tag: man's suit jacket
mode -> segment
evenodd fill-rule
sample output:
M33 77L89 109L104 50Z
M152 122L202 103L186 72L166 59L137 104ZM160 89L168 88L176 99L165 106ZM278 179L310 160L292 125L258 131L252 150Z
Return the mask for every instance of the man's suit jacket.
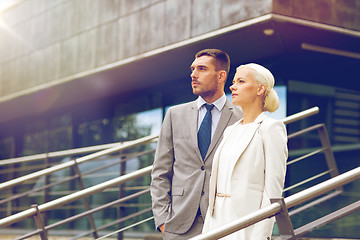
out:
M197 137L198 111L196 101L191 102L172 107L168 111L164 119L155 155L152 173L151 192L153 207L153 213L157 229L161 224L165 224L166 231L178 234L183 234L189 230L197 214L199 206L204 217L208 206L208 187L214 153L222 138L222 134L226 127L234 123L242 117L242 112L238 107L234 107L227 98L226 102L222 111L221 116L204 161L202 159L198 146Z
M287 143L287 136L286 129L283 122L269 118L263 113L256 118L255 123L246 128L236 144L238 147L233 149L235 160L232 169L230 181L230 192L225 194L231 194L230 200L233 206L236 206L233 210L239 218L246 216L246 215L270 204L270 199L281 197L285 179L286 167L286 161L288 156ZM223 139L219 146L214 158L209 190L209 210L207 218L213 215L216 198L217 180L219 164L221 150L227 142L232 141L234 136L231 136L235 127L240 124L241 120L225 130ZM242 231L244 238L238 239L266 239L271 236L273 226L274 222L274 218L263 221ZM208 219L205 219L206 226Z

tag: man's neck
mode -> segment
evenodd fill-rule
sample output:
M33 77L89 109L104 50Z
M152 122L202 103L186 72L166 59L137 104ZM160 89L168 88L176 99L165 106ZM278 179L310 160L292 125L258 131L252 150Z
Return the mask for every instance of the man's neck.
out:
M224 95L224 92L216 94L215 94L211 96L201 96L206 102L210 104L214 102L220 98Z

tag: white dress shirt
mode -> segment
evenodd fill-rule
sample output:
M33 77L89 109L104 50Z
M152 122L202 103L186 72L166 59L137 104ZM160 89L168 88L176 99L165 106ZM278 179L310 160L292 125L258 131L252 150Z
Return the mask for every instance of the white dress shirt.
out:
M222 110L226 102L226 97L224 93L224 95L214 102L212 103L208 103L209 104L213 104L215 107L211 110L212 116L211 135L211 139L213 136L217 126L220 119ZM198 128L197 128L199 131L200 126L207 111L205 106L203 105L207 103L201 96L199 96L197 100L198 116Z

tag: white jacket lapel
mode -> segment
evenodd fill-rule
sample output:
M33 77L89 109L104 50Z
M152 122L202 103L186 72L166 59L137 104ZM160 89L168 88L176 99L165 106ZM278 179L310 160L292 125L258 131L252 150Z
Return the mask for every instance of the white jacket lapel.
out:
M254 122L256 124L252 124L247 127L243 133L240 139L241 139L238 145L240 147L236 149L233 150L236 151L237 161L234 161L232 166L231 167L232 171L233 171L236 164L240 159L242 155L252 140L255 135L256 132L260 126L262 122L266 117L265 113L263 112L256 118ZM242 120L242 118L239 122L239 125ZM233 173L234 172L231 172L231 176ZM229 138L231 134L230 132L229 136Z

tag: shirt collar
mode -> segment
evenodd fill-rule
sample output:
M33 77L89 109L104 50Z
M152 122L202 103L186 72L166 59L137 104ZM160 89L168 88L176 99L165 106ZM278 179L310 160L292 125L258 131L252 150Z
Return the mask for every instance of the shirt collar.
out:
M221 111L223 108L226 102L226 97L224 93L223 96L218 99L214 102L211 104L215 105L215 107L219 110L217 111ZM203 105L207 103L200 95L197 100L197 108L200 109Z

